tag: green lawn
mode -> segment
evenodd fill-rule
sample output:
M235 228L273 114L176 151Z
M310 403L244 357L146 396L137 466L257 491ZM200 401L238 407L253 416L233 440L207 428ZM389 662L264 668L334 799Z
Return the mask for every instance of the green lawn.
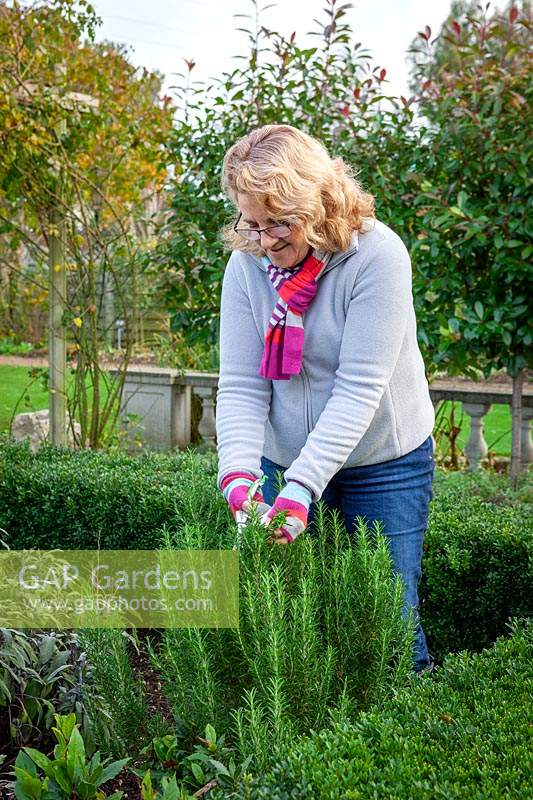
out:
M48 397L47 392L43 390L39 381L33 383L25 394L24 390L32 380L29 376L29 368L0 365L0 432L8 429L10 419L17 402L23 397L17 408L17 414L26 411L43 409L48 407ZM485 419L485 436L489 449L493 450L497 455L510 455L511 441L511 417L509 405L494 405ZM470 423L469 417L465 414L461 422L461 404L456 402L456 424L462 428L459 437L459 446L463 448L469 435ZM447 403L446 413L448 415L451 403ZM69 373L68 382L69 386L73 377ZM104 388L104 398L106 393Z
M499 456L510 456L511 450L511 431L512 423L510 406L506 404L494 404L484 419L484 427L485 439L489 449ZM455 405L455 425L461 428L458 440L459 447L463 450L470 432L470 417L466 414L462 415L462 404L458 402ZM448 416L451 409L451 402L445 402L444 416Z
M12 366L0 365L0 432L7 431L14 411L17 406L16 413L39 410L48 408L48 391L43 388L41 380L36 380L30 376L31 368L23 366ZM72 385L73 376L70 372L67 376L68 391ZM106 387L101 385L102 403L107 397ZM92 396L89 391L88 400L90 408L92 405ZM86 384L89 388L89 380Z

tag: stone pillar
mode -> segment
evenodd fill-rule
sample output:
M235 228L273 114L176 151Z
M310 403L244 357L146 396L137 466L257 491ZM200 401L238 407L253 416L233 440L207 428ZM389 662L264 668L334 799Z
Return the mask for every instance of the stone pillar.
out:
M472 471L481 468L481 461L488 455L488 448L484 436L484 432L483 417L490 411L491 404L464 402L463 407L464 412L469 415L471 422L470 436L465 447L465 452L467 456L469 464L468 469Z
M125 379L121 401L120 417L122 429L127 428L140 438L145 446L155 450L162 451L177 447L184 448L190 444L191 432L191 386L183 385L180 371L164 368L128 369ZM137 419L132 423L127 419L129 415L136 415ZM118 370L110 370L111 375L116 376Z
M198 431L201 436L206 447L213 450L216 446L216 429L215 412L216 386L196 386L195 384L194 389L195 394L200 397L202 404L202 415L198 427Z
M524 407L523 405L521 413L521 462L523 466L533 462L533 447L531 435L531 420L533 417L533 407Z

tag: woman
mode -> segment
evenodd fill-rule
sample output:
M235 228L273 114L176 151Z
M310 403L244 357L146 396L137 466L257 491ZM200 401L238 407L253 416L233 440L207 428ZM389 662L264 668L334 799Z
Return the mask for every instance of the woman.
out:
M286 523L274 532L275 542L289 544L310 525L318 499L341 510L348 530L353 531L357 515L371 522L379 520L389 541L394 567L405 583L405 610L412 606L417 620L414 672L433 667L417 612L422 547L432 490L434 413L416 334L409 255L400 237L375 218L373 198L364 192L340 157L333 160L320 142L289 125L265 125L232 145L224 158L222 186L238 210L236 223L223 232L232 252L224 276L221 301L220 366L216 423L219 461L218 484L234 514L250 511L249 488L263 474L268 482L252 496L266 526L278 511L287 511ZM276 493L276 472L283 473L284 487Z

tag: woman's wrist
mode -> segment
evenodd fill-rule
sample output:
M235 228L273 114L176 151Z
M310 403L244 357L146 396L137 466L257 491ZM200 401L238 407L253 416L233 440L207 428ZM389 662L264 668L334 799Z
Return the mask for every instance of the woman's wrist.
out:
M255 474L247 472L246 470L235 470L223 476L220 485L221 490L224 497L229 506L233 516L235 517L237 511L242 510L245 503L251 499L258 503L264 503L264 499L260 488L261 484L267 478L258 479ZM256 487L252 498L250 498L250 489L255 483Z
M220 482L220 489L224 495L228 485L234 481L238 481L250 485L257 479L256 475L246 470L234 470L224 475Z
M309 507L312 501L312 493L307 487L298 481L289 480L277 496L271 509L263 518L263 523L267 525L279 512L285 512L285 521L281 525L280 529L287 542L291 542L304 531L307 526Z
M312 491L307 486L300 481L296 479L290 479L287 483L287 485L293 483L291 484L296 484L304 489L308 496L309 500L308 505L310 505L312 501L312 496L313 498Z
M309 507L312 501L312 495L309 489L297 481L289 480L279 493L275 501L275 505L286 504L293 505L306 514L308 513Z

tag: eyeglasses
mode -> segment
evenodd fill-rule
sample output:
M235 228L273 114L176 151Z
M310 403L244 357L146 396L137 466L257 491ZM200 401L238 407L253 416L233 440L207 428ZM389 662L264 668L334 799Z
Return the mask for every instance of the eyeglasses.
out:
M290 223L285 223L269 226L263 229L255 228L237 228L239 222L242 217L242 211L233 228L235 232L249 240L259 241L261 237L261 232L268 232L269 236L276 238L283 238L288 236L291 232Z

